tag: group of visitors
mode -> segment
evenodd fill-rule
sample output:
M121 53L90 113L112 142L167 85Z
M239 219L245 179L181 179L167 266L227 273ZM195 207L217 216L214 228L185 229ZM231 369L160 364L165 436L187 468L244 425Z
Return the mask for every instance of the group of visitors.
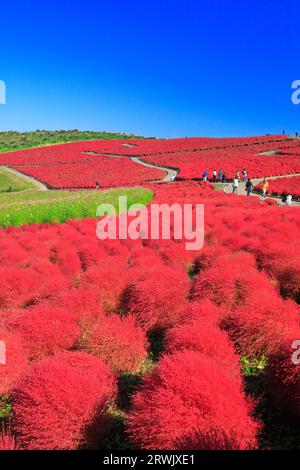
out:
M215 168L212 173L212 180L215 184L217 182L222 183L226 182L226 176L223 170L221 168L217 173L217 171ZM205 171L202 176L202 180L206 182L209 179L209 175L207 171Z
M245 191L247 192L247 196L249 197L254 188L253 184L250 178L248 178L247 172L245 168L242 172L242 180L245 185ZM233 194L238 194L238 190L240 181L240 173L238 172L233 180L233 184L232 186L233 190ZM266 178L265 177L262 183L263 198L265 198L268 190L269 184Z
M213 170L212 175L212 182L217 183L215 182L221 183L225 183L226 181L226 177L225 173L222 168L218 170L218 173L216 169ZM243 168L242 175L242 179L245 184L247 181L247 170ZM205 170L202 176L202 180L206 182L209 178L209 173ZM237 180L240 181L240 172L237 172L236 175L235 179L239 179Z

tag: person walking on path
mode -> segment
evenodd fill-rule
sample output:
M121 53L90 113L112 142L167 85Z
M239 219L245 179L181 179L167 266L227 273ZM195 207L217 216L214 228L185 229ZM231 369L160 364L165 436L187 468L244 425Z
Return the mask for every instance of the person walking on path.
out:
M208 178L208 174L206 170L203 175L203 181L206 182Z
M246 183L245 189L247 193L248 198L249 197L251 192L254 188L254 187L252 183L250 178L249 178Z
M215 183L217 179L217 172L215 168L213 171L213 182Z
M263 198L265 198L269 187L269 184L267 180L266 179L265 177L262 183Z
M233 181L233 194L237 194L238 193L239 181L237 177L235 177Z
M247 173L246 169L243 169L242 174L244 184L245 183L247 182Z
M224 170L220 169L218 175L218 180L221 184L223 181L223 171Z

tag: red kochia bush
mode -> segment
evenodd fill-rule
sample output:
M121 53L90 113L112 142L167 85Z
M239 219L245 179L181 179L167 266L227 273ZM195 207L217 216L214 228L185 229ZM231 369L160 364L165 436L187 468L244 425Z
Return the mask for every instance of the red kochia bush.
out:
M81 331L71 313L63 309L51 307L47 305L40 305L24 311L18 312L10 318L6 322L8 328L21 336L22 340L27 351L30 359L39 359L65 349L70 349L80 340Z
M195 277L191 291L191 300L199 300L208 299L221 308L226 312L246 302L248 298L257 287L274 290L274 286L272 286L269 277L265 274L258 271L255 267L255 259L250 255L246 253L236 253L229 256L220 257L211 268L201 271L199 275Z
M50 250L49 257L50 261L54 264L59 266L63 274L64 274L71 278L75 277L80 273L81 269L81 263L78 255L75 248L67 241L61 241L52 246Z
M18 448L16 444L15 438L12 434L10 428L6 429L4 425L2 425L2 430L0 433L0 451L11 451L18 450Z
M122 318L117 315L113 314L103 318L93 325L89 332L86 346L87 351L99 357L114 370L119 371L136 372L147 357L147 339L141 327L136 325L132 316Z
M21 449L32 450L57 450L61 449L72 450L81 447L93 447L97 444L97 440L105 428L105 409L107 404L115 395L115 378L107 366L99 359L85 353L75 352L68 352L34 363L21 377L12 394L12 398L15 416L14 421L14 429L18 444Z
M272 353L280 344L283 338L299 327L299 321L298 306L291 300L285 301L280 298L275 292L256 289L253 294L246 304L237 309L232 315L227 325L228 330L240 353L244 355L258 357Z
M300 359L300 327L288 336L284 338L278 348L270 355L268 363L268 387L271 392L273 401L282 409L284 409L300 417L300 367L299 363Z
M175 325L182 315L182 308L188 295L189 285L189 280L187 275L184 271L176 270L167 267L149 268L140 271L136 270L136 280L131 282L123 294L122 305L126 312L133 314L140 325L147 331L159 328L166 328Z
M52 303L57 306L65 309L72 313L72 315L81 326L84 327L92 323L97 319L104 315L103 307L98 301L97 294L92 285L89 289L88 285L87 287L81 287L63 291L54 299Z
M203 325L213 326L218 327L223 317L223 314L221 310L209 300L205 300L203 301L187 302L183 308L182 323L188 323L194 321L199 321Z
M37 273L29 269L5 268L0 268L0 308L5 309L7 308L11 309L25 306L28 304L35 302L39 291L39 277Z
M107 256L103 248L100 247L100 243L96 241L89 240L88 241L84 241L76 245L77 246L78 254L81 263L81 267L83 271L87 271L91 267L101 263L102 259Z
M213 359L228 372L229 375L240 383L241 382L239 356L235 354L234 347L227 334L215 326L202 324L204 323L201 318L194 320L189 323L182 324L168 330L165 339L165 349L167 353L173 353L177 351L192 350L203 354Z
M5 344L5 348L6 364L0 364L0 396L8 394L17 379L25 367L27 363L27 356L25 352L21 342L21 338L16 334L12 335L1 327L0 332L0 340Z
M174 450L197 449L201 450L248 449L256 448L257 444L256 435L260 426L249 416L253 406L245 398L239 386L215 360L193 351L186 350L163 358L152 375L145 377L141 389L133 397L133 411L129 414L127 422L128 432L135 446L145 449L162 450L167 449Z
M163 262L159 255L153 250L147 246L145 247L135 249L130 255L129 258L129 264L135 267L148 267L149 265L162 266L163 266Z
M121 294L127 283L127 267L125 259L118 256L111 256L102 259L99 265L92 267L82 275L81 282L82 288L92 287L97 297L98 302L103 306L105 310L109 312L115 310L118 306Z

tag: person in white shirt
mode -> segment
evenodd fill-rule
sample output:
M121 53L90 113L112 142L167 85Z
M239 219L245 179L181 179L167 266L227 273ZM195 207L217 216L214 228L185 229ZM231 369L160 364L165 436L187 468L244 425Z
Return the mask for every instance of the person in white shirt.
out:
M292 195L287 195L286 200L286 205L291 205L292 203Z
M233 194L237 194L238 193L239 181L237 177L235 177L233 181Z

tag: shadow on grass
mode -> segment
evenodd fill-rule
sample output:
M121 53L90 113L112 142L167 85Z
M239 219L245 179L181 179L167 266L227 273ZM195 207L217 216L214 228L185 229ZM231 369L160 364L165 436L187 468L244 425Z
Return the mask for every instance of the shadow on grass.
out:
M267 390L266 377L265 372L261 372L257 374L244 377L245 382L246 392L258 402L255 411L255 416L263 422L263 427L260 438L260 449L283 450L300 450L300 434L299 421L296 417L291 415L286 411L278 408L272 400Z

